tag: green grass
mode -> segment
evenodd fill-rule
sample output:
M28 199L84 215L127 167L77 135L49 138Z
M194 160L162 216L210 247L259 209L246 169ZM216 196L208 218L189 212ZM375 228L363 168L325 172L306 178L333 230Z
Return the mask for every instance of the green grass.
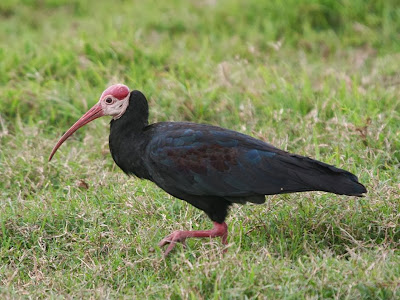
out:
M0 284L0 298L69 298L90 297L94 298L251 299L261 298L276 299L391 299L400 298L400 54L400 8L395 0L364 1L360 0L246 1L111 1L3 0L0 4ZM108 120L97 120L79 131L63 145L50 164L47 157L58 139L98 98L108 84L122 82L145 93L149 99L152 122L168 120L211 123L250 134L289 151L314 157L354 172L367 187L368 195L361 199L321 193L309 193L268 197L265 205L234 206L227 221L230 231L228 252L223 256L219 240L190 240L186 250L179 245L165 261L156 243L175 229L202 229L212 226L204 214L184 202L172 198L150 182L126 177L114 164L108 150Z

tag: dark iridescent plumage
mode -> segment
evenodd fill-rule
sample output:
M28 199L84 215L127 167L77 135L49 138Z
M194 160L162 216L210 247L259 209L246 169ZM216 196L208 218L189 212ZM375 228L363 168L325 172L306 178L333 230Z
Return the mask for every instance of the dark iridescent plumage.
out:
M109 144L113 158L119 167L126 173L150 180L175 197L185 200L203 211L213 220L214 226L211 230L175 231L159 242L159 247L168 246L163 255L168 255L178 242L185 243L186 238L193 237L211 238L220 237L223 244L227 245L228 229L225 220L229 206L233 203L264 203L265 195L319 190L339 194L359 196L366 192L365 187L359 183L356 176L346 171L309 158L288 153L247 135L214 126L189 123L171 123L167 122L148 125L148 102L140 91L131 92L125 84L116 84L107 88L102 94L98 102L67 130L54 147L50 155L49 161L64 141L82 126L102 116L112 116L111 128Z
M342 169L305 157L288 153L259 140L237 132L213 126L192 123L174 122L165 122L148 125L148 107L146 98L138 91L132 91L130 98L130 104L121 118L111 121L110 144L111 153L118 166L126 173L150 180L170 194L189 203L202 210L215 222L223 224L229 207L233 203L264 203L266 195L310 191L324 191L339 194L359 196L366 192L365 187L359 183L356 176Z

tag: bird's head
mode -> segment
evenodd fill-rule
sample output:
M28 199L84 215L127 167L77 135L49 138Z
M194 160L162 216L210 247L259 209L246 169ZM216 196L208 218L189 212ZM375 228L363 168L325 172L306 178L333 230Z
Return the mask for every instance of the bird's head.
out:
M114 120L120 118L125 112L129 104L130 90L126 85L120 84L116 84L107 88L101 95L99 101L76 122L60 139L55 146L52 151L50 155L49 160L50 161L57 150L62 144L70 136L81 127L94 120L100 117L105 116L112 116Z

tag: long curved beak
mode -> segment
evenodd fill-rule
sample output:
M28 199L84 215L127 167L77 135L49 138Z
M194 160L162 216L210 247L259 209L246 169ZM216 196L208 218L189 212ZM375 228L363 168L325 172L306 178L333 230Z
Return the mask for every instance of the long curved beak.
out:
M54 147L50 155L49 160L50 161L59 147L61 146L64 141L68 139L71 135L81 127L94 120L104 115L101 105L98 103L95 105L87 112L69 129L60 139Z

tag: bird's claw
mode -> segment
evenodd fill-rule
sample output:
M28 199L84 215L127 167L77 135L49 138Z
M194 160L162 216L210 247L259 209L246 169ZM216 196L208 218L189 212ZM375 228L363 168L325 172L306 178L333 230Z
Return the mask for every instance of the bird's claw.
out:
M163 239L159 244L160 248L168 244L169 244L167 248L164 253L164 257L168 255L178 242L182 243L185 248L186 246L185 241L187 238L191 238L195 237L200 238L210 238L221 237L223 245L227 245L227 238L228 234L226 222L220 223L214 222L214 226L212 229L208 230L184 231L175 231Z
M177 243L182 243L183 247L186 248L186 236L183 236L183 235L182 231L176 231L174 232L163 239L159 242L158 246L161 247L165 246L165 245L169 244L167 248L164 253L164 257L165 257L170 253Z

